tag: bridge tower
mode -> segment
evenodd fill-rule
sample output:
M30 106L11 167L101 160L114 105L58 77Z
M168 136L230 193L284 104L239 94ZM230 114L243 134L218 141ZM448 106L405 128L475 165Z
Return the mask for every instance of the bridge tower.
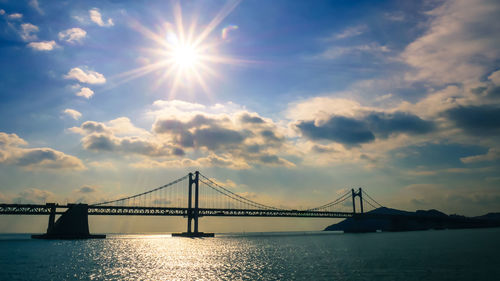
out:
M179 233L173 233L172 236L193 237L213 237L215 233L209 233L199 232L198 224L199 216L199 170L194 173L189 173L188 192L188 199L187 222L188 222L187 227L187 232ZM193 206L193 186L194 188L194 209ZM194 231L192 231L192 223L194 220Z
M351 189L352 195L353 213L356 213L356 206L355 201L356 197L359 197L361 213L365 212L364 211L363 208L363 204L362 189L360 186L357 192L353 189Z
M192 222L194 219L194 233L198 233L198 226L199 210L198 205L199 207L199 173L200 172L196 171L193 178L193 173L189 173L188 194L188 218L187 233L192 233ZM194 209L192 206L193 196L193 185L194 187Z

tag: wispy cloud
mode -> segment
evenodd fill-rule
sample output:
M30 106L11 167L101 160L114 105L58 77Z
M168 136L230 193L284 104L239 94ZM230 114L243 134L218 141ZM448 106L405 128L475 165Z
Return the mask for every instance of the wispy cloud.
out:
M94 8L90 10L89 9L89 14L91 21L102 27L109 27L114 25L113 19L109 18L107 20L103 20L102 16L99 10L100 9Z
M9 14L7 17L12 20L18 20L23 18L23 15L20 13L12 13L14 14Z
M359 26L355 26L349 27L339 33L336 34L332 37L335 39L343 39L360 35L364 33L368 30L368 27L365 25L357 25Z
M59 40L68 42L69 43L81 43L82 40L86 37L87 33L86 31L80 28L72 28L59 32L58 36Z
M30 0L29 5L34 9L40 14L43 15L44 13L44 12L40 7L38 0Z
M346 47L342 47L334 46L330 47L323 52L318 55L314 56L313 55L313 59L335 59L346 55L353 54L360 54L364 53L371 54L382 54L390 52L390 49L386 46L382 46L376 43L370 43L372 44L358 45Z
M484 0L476 1L446 1L440 6L426 13L431 17L428 31L422 36L407 46L401 56L402 60L416 69L405 77L412 81L426 81L440 84L453 83L461 83L469 81L476 81L488 71L498 66L494 64L500 55L500 30L497 23L500 12L500 5L495 5L494 1Z
M21 24L21 29L19 34L21 38L25 41L30 41L37 40L38 38L36 34L39 30L38 26L34 25L30 23L25 23Z
M72 109L68 109L70 108L64 110L64 112L65 114L74 119L77 120L82 116L82 114L76 110Z
M486 154L470 156L468 157L464 157L460 159L462 162L467 164L472 163L488 161L494 161L500 159L500 149L492 148L490 148L488 152Z
M399 11L396 12L386 13L385 12L384 17L388 20L393 21L400 22L405 20L405 14L403 12Z

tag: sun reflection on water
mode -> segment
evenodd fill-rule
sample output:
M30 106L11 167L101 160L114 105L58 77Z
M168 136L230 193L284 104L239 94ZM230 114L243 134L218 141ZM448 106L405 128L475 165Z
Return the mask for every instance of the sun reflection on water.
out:
M0 280L443 280L443 275L449 280L497 280L490 277L500 276L500 268L493 266L500 262L496 249L500 248L499 229L475 230L426 231L397 233L345 234L324 233L284 234L221 235L215 238L193 239L160 235L109 235L107 239L67 241L21 239L0 240Z

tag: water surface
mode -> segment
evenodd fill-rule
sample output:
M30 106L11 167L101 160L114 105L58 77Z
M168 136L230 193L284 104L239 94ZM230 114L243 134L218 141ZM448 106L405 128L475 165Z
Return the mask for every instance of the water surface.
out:
M213 238L195 239L157 235L108 235L108 239L66 241L30 239L26 234L0 234L0 280L500 280L500 228L489 229L426 231L391 233L345 234L324 232L220 234Z

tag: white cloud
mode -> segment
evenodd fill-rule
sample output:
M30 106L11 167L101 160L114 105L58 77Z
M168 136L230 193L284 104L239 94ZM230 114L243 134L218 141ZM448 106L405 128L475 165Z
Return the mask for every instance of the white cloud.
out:
M86 98L88 99L94 95L94 93L90 88L86 87L82 87L76 94L77 96L81 96Z
M407 46L400 58L416 70L407 74L406 78L411 81L424 80L439 84L452 83L460 83L478 80L485 72L490 70L500 55L500 22L498 18L500 11L500 3L495 0L480 0L474 1L455 0L445 1L443 5L428 12L430 19L428 32Z
M24 16L22 14L18 13L15 13L8 15L8 18L11 19L18 20L16 19L20 19Z
M82 115L81 113L73 109L68 109L70 108L64 110L65 115L66 114L72 118L76 120L78 120Z
M495 85L500 86L500 70L494 72L488 76L488 79L494 83Z
M70 70L67 75L64 76L64 78L69 79L73 79L78 81L82 83L93 84L102 84L106 82L106 80L103 74L94 71L88 70L82 70L81 68L75 67Z
M197 159L189 159L187 158L179 160L173 160L159 161L147 159L140 162L130 164L131 167L143 169L167 168L190 167L223 167L235 170L244 170L249 169L252 167L240 159L226 158L214 154L210 154L209 156L205 157L201 157Z
M4 11L6 10L0 9L0 15L5 15L6 12Z
M37 26L30 23L23 23L22 25L21 23L20 37L25 41L30 41L37 40L38 38L36 34L39 30L39 29Z
M365 25L357 25L359 26L355 26L347 28L341 32L335 35L334 38L338 39L342 39L352 37L357 36L362 34L368 30L368 27Z
M41 9L39 5L38 0L30 0L29 5L38 12L43 15L44 13L42 9Z
M31 42L27 45L27 46L35 50L40 51L50 51L57 47L57 46L56 42L52 40L52 41Z
M69 128L71 132L82 134L82 144L85 149L92 151L119 154L144 158L139 162L135 163L134 167L148 168L174 166L215 166L233 169L247 169L255 165L264 166L278 166L292 168L295 164L281 156L290 154L290 149L286 148L285 139L282 131L287 129L278 126L272 120L260 117L257 113L234 109L240 107L231 103L227 107L223 105L205 106L199 104L173 100L175 101L156 101L153 107L157 110L149 113L155 118L151 131L136 127L128 118L122 117L106 122L86 121L78 127Z
M81 160L75 157L50 148L23 148L27 143L15 134L8 134L0 131L0 163L3 163L18 166L25 169L32 170L72 170L77 171L86 169Z
M334 46L330 47L323 52L318 55L311 57L314 59L335 59L342 56L350 54L364 54L364 53L368 54L379 55L390 52L390 49L386 46L382 46L376 43L369 44L361 45L345 47L340 47Z
M405 16L404 13L399 11L400 12L385 13L384 16L387 20L400 22L405 20Z
M107 19L107 21L103 21L103 19L99 9L95 8L89 10L89 15L91 20L98 25L102 27L109 27L114 25L113 20L110 18Z
M54 202L56 201L56 197L54 193L50 191L38 189L36 188L30 188L19 193L17 197L13 198L13 202L16 203L37 203L39 204L49 202Z
M500 159L500 149L490 148L487 154L478 155L460 158L462 162L467 164L472 163L487 161L494 161L498 159Z
M394 94L390 93L388 94L387 94L380 96L376 98L375 99L376 102L381 102L389 99L393 97L393 95Z
M338 115L350 117L357 115L360 111L370 109L365 107L356 101L349 99L326 97L316 97L310 99L297 102L290 104L289 109L285 112L287 118L294 120L308 120L312 119L321 120L325 120L332 115Z
M84 30L80 28L71 28L66 30L59 32L58 36L60 41L65 41L71 43L80 43L86 36L87 32Z

